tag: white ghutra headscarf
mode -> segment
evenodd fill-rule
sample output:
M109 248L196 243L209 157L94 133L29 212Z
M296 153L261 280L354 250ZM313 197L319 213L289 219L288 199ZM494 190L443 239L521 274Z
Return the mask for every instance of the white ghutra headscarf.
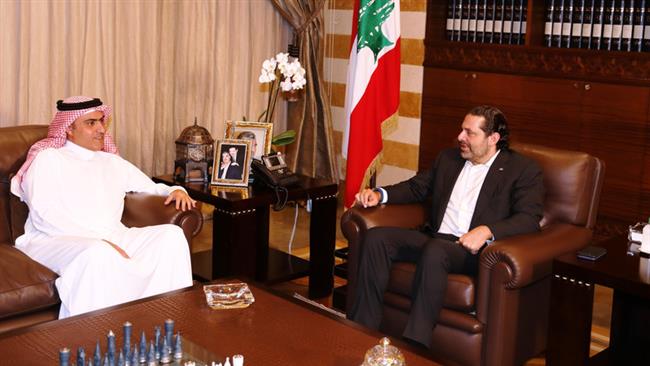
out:
M91 98L83 96L73 96L57 102L57 111L49 127L47 137L35 143L28 152L26 160L11 181L11 192L23 200L23 191L21 187L22 180L24 175L37 155L42 151L49 148L61 148L66 143L67 137L66 130L73 124L75 120L81 116L98 110L104 114L104 119L108 120L111 115L112 110L110 106L102 104L101 100L97 98ZM110 134L107 131L104 136L104 145L101 151L118 154L118 150Z

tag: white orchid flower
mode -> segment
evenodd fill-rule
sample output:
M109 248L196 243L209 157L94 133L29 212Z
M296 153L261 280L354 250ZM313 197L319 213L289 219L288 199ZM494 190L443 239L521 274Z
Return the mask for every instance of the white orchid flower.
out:
M295 62L294 62L287 64L285 75L285 76L290 77L294 76L299 70L300 68L300 64Z
M295 80L292 84L293 89L302 89L306 84L306 79L304 78L302 78L298 80Z
M306 75L306 71L303 67L302 68L298 62L298 67L295 73L295 75L299 75L299 76L304 78L305 73Z
M282 91L286 92L292 90L292 83L290 79L288 78L286 79L280 83L280 88L281 86Z
M273 59L268 59L263 62L262 68L268 72L272 72L275 71L276 65L277 64L275 60Z
M281 64L285 64L288 62L289 54L287 53L283 53L281 52L276 55L275 59L281 66Z

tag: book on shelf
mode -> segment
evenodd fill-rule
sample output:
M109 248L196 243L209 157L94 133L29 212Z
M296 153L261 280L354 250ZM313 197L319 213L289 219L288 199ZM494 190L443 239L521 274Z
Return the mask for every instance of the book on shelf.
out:
M527 0L451 0L447 2L446 23L446 39L452 41L511 44L523 44L525 39Z
M578 48L623 51L640 51L644 49L644 43L650 43L646 34L650 33L646 27L649 12L645 0L547 0L545 10L544 44L549 47Z
M554 47L636 52L650 51L650 0L545 0L544 17L544 45ZM450 0L447 4L446 39L454 41L507 44L525 44L528 0Z

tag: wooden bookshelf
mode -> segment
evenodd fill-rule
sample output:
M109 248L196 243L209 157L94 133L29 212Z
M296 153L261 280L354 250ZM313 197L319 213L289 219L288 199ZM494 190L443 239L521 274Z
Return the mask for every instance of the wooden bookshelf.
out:
M501 108L509 119L513 140L590 153L604 160L606 164L605 182L601 200L598 230L614 233L627 231L627 225L639 221L647 221L650 211L650 53L551 47L545 45L545 0L528 0L525 43L518 45L447 41L447 2L428 0L427 14L419 169L427 168L442 148L453 146L464 114L475 105L490 104Z

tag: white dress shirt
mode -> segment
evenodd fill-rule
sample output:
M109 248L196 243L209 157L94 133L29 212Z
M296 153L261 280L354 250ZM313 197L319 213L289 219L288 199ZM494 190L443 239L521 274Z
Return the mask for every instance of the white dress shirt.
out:
M478 198L481 189L490 167L500 152L498 150L486 163L480 164L474 164L467 160L456 181L445 212L440 228L437 232L453 235L459 237L468 232Z

